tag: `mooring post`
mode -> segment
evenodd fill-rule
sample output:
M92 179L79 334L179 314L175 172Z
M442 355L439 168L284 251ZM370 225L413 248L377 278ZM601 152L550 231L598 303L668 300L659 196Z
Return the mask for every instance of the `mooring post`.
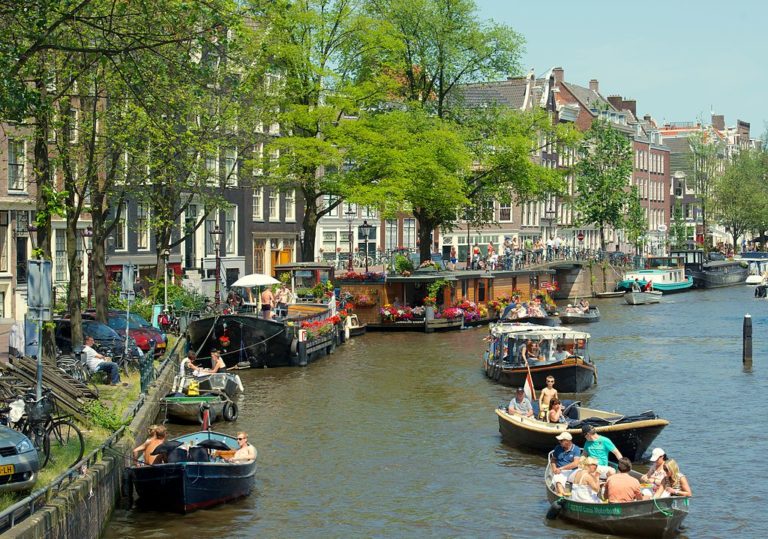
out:
M743 322L743 363L752 363L752 320L750 314L745 314Z

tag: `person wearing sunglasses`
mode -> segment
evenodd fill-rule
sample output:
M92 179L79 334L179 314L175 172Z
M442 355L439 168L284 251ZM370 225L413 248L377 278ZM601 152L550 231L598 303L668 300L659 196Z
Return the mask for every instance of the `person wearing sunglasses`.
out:
M241 431L237 433L237 441L239 446L230 462L246 462L251 460L255 460L257 456L257 452L255 447L248 443L248 438L247 433Z

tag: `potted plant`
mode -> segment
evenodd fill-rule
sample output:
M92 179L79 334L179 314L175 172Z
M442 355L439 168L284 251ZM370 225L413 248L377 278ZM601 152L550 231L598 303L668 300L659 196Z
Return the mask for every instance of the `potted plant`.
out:
M424 302L425 314L426 320L431 321L429 320L434 320L435 312L435 308L437 301L436 297L432 296L426 296L423 301Z

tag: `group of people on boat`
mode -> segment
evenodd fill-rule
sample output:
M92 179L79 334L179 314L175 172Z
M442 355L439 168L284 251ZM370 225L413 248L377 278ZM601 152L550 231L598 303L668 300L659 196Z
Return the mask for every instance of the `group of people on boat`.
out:
M680 471L676 461L668 458L664 450L658 447L653 450L651 456L652 463L648 471L638 478L631 474L632 464L607 437L597 434L594 426L587 425L581 430L586 440L583 450L574 443L571 433L565 431L556 436L558 444L550 455L550 464L552 472L552 485L559 496L568 497L572 500L587 503L621 503L673 496L693 496L687 478ZM618 464L616 468L608 464L609 452L616 457Z
M649 292L654 290L652 281L650 279L644 284L641 283L637 277L631 284L631 292Z
M199 377L217 373L226 369L226 365L220 353L217 349L210 350L211 358L211 368L206 368L199 364L197 354L193 351L189 351L187 357L182 360L180 364L180 376L194 376Z
M133 449L133 459L140 465L146 466L150 465L163 464L168 462L168 452L160 451L156 451L161 445L165 443L168 437L167 428L163 425L151 425L148 429L148 437L144 442ZM257 459L257 451L255 447L248 442L248 434L242 431L237 433L236 439L238 443L238 448L230 451L219 451L213 456L224 462L230 462L235 463L251 461ZM181 448L184 452L190 448Z
M564 413L563 403L560 401L557 390L554 388L555 380L553 376L546 377L546 388L542 389L539 396L539 419L552 423L567 423L567 419ZM509 403L507 410L510 415L521 415L527 417L533 417L534 413L532 404L526 395L524 388L520 387L516 391L515 397Z
M585 299L581 299L580 301L574 304L568 304L565 310L565 314L585 314L589 312L590 306L589 302Z

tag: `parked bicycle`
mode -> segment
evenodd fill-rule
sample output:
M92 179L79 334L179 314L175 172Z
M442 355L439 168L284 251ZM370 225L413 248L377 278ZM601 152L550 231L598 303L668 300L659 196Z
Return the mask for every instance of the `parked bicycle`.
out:
M98 388L93 379L92 374L85 361L84 354L79 357L76 355L59 353L56 358L56 364L59 369L77 381L88 386L93 393L98 397Z
M67 415L57 415L53 391L44 387L41 399L36 399L35 391L29 391L22 397L18 398L0 411L0 423L19 431L30 439L38 453L38 457L42 468L50 463L54 465L64 463L69 467L73 466L82 459L85 448L84 438L79 428L71 421L71 417ZM23 414L17 418L13 417L14 408L19 411L23 405Z

